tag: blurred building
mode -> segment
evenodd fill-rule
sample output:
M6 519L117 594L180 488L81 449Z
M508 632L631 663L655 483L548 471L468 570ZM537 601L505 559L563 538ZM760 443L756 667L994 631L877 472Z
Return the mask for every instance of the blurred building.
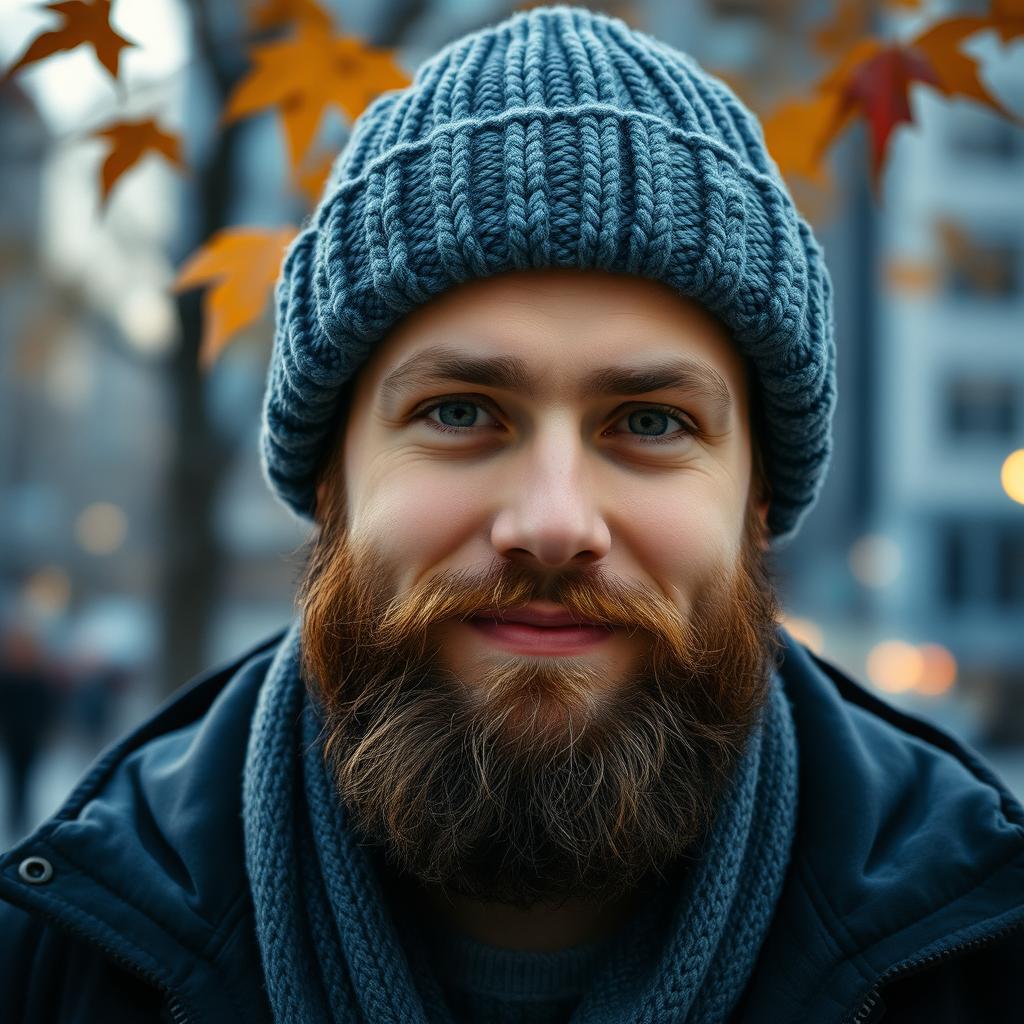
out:
M874 519L900 563L890 585L877 590L877 614L905 633L938 637L957 657L962 682L982 699L989 739L1024 741L1024 506L1010 498L1001 481L1001 467L1011 453L1024 445L1024 129L978 103L945 101L921 89L913 104L921 127L898 140L885 182L886 214L880 221L876 287L891 297L878 308L878 415L862 427L871 434L879 472ZM998 90L1019 112L1024 110L1024 64L1005 66Z

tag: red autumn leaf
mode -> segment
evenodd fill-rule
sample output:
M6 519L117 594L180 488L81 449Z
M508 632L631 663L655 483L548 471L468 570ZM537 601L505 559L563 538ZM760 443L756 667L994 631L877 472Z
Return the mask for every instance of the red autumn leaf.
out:
M234 228L219 231L187 260L180 269L173 287L178 292L201 286L212 285L203 299L204 332L199 357L201 365L208 369L226 345L237 333L257 320L265 309L279 272L285 248L297 232L294 226L275 229Z
M771 114L762 117L767 147L782 174L786 176L798 175L820 188L828 185L827 171L822 162L827 150L855 116L856 108L843 100L843 92L849 79L858 67L881 50L883 44L870 37L861 40L848 50L837 66L817 84L810 95L792 98L779 105Z
M100 62L113 78L117 77L121 49L138 45L115 32L109 23L111 0L63 0L46 5L46 9L58 13L63 19L62 27L43 33L35 38L21 57L5 74L5 80L22 68L58 52L71 50L85 43L92 46Z
M879 46L876 41L865 41L864 56L856 53L818 87L837 90L840 100L836 114L837 124L846 122L851 112L860 113L868 123L871 139L871 183L877 195L882 166L892 131L900 123L913 123L908 94L910 84L915 81L942 87L938 75L923 53L901 45Z
M174 164L182 166L179 141L177 137L161 130L153 119L145 119L134 122L122 121L96 132L96 136L109 140L112 147L101 169L101 204L105 204L114 185L123 174L149 152L158 153Z
M395 62L393 50L371 47L355 37L337 36L322 22L304 20L297 23L295 34L287 39L252 47L251 53L255 66L232 93L225 111L225 120L232 121L271 107L278 107L282 115L292 169L299 170L313 140L322 117L329 106L336 106L354 120L380 92L408 85L408 77Z

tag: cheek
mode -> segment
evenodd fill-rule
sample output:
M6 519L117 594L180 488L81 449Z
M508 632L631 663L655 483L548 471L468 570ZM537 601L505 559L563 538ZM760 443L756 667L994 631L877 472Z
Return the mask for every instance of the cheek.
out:
M410 461L402 465L386 465L384 459L378 459L375 466L359 489L360 504L354 511L356 527L386 549L389 557L397 564L414 572L416 567L428 566L447 558L466 536L479 527L484 510L483 495L487 493L487 488L473 482L471 473L438 472L437 467L417 467Z
M636 560L639 570L662 583L664 592L684 612L713 569L731 563L737 556L742 523L731 503L709 479L690 477L685 485L670 493L663 487L635 490L630 498L620 505L616 525L613 529L626 549L627 556Z

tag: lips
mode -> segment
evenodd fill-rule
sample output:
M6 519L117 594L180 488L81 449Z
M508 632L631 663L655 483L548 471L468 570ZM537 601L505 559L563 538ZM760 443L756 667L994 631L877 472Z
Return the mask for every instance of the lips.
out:
M608 641L614 632L609 626L573 622L570 617L568 625L550 625L550 615L545 626L511 620L499 621L495 618L477 617L470 620L469 625L482 637L501 648L514 653L540 655L561 655L582 654Z
M500 610L491 610L474 617L475 621L480 620L503 623L519 623L532 626L552 628L570 626L595 626L599 624L585 620L576 619L568 612L553 606L551 610L528 606L518 609Z

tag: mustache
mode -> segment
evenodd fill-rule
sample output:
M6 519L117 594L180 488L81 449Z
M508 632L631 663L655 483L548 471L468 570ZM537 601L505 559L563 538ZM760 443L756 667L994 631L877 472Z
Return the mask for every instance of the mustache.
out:
M448 621L463 621L482 615L499 614L535 601L553 601L577 619L624 630L631 636L639 631L647 635L648 668L656 674L663 666L685 664L691 673L713 676L726 656L720 625L704 614L704 607L716 603L705 598L728 591L733 578L721 567L710 573L703 595L695 594L686 615L656 587L623 581L601 565L545 577L517 562L495 558L484 568L445 569L417 579L404 593L396 593L394 573L375 547L342 533L324 539L315 549L299 596L308 638L319 637L321 642L306 646L306 669L313 679L344 686L345 666L318 656L317 648L354 651L361 644L372 643L379 666L393 660L395 670L414 653L417 658L425 658L433 626ZM381 594L395 595L382 601Z

